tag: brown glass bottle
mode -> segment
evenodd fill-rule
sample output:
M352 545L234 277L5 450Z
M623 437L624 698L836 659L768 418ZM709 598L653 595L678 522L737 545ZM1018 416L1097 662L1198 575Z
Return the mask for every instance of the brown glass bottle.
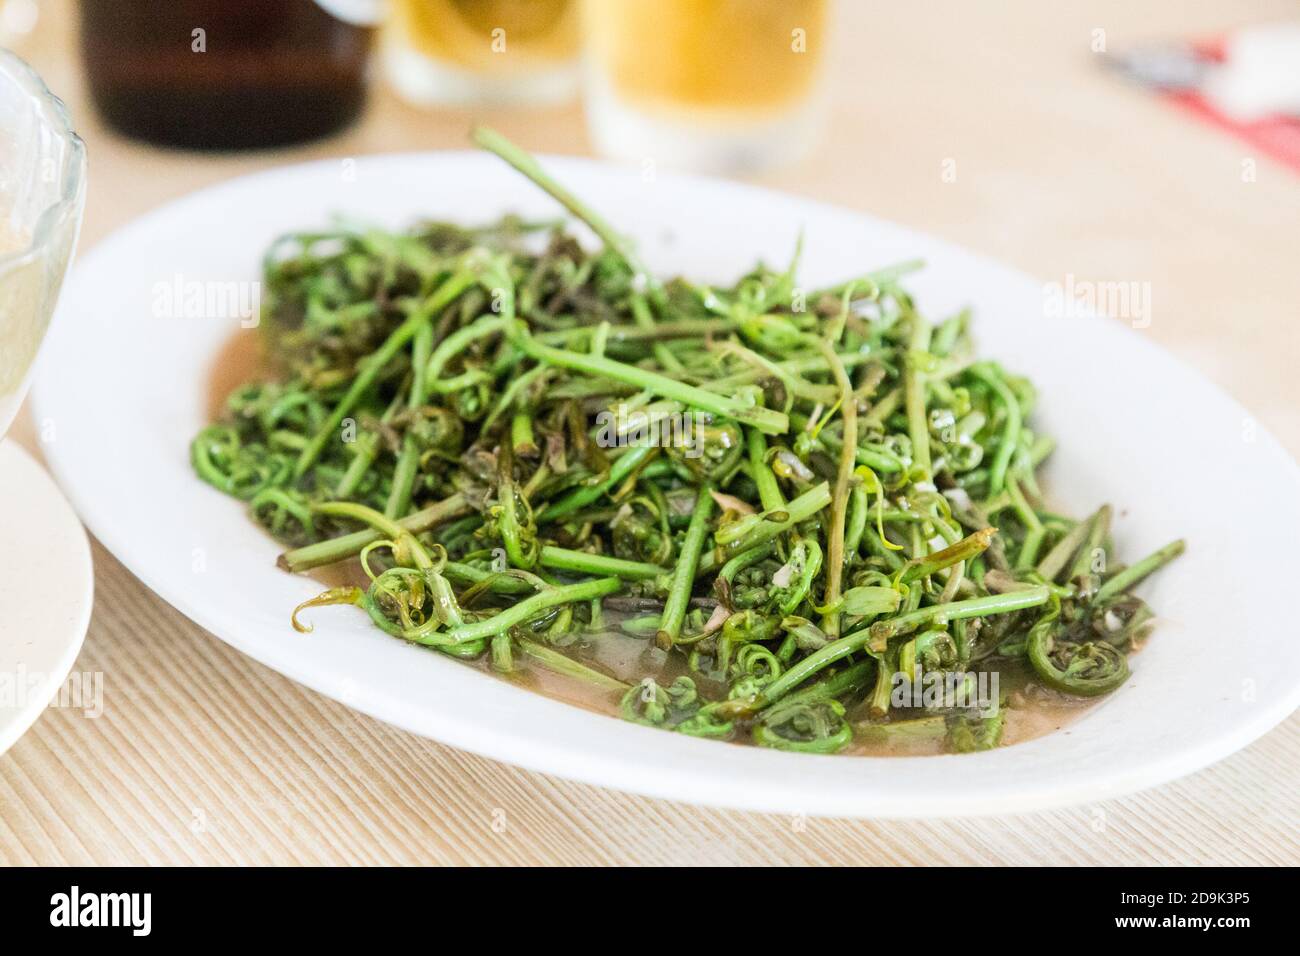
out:
M92 98L107 123L123 133L160 144L202 149L237 149L285 145L327 135L355 119L364 103L371 30L338 20L313 0L81 0L81 43Z

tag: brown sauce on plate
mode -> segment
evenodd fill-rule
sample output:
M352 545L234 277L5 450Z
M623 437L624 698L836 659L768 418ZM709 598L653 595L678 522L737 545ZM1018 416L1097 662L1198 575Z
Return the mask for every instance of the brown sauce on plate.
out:
M717 688L689 671L682 655L668 655L654 646L653 640L610 631L594 639L581 638L560 650L573 659L628 684L635 684L649 676L665 687L681 674L693 677L703 693L716 695ZM1037 685L1030 678L1026 665L1010 664L1000 672L1000 689L1010 695L1012 704L1007 711L1002 746L1019 743L1060 731L1085 713L1096 701L1076 700ZM532 662L524 653L515 654L516 671L506 676L491 669L487 654L474 661L456 661L543 695L597 713L618 717L620 694L551 671ZM273 375L263 355L262 338L255 330L240 330L220 351L208 384L207 410L212 421L224 416L226 396L241 384ZM846 715L855 725L855 741L839 755L880 756L919 756L945 753L943 737L923 736L901 739L874 734L866 726L864 709ZM354 585L363 587L369 582L356 560L312 570L307 574L324 588ZM733 742L749 743L749 734L741 731ZM285 609L285 625L288 629L290 609ZM924 714L916 712L900 719Z

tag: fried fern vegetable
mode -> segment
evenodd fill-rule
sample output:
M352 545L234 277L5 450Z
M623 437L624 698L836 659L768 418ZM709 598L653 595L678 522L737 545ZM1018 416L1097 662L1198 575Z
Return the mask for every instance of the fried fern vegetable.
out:
M389 635L517 677L539 668L582 685L625 720L672 732L820 755L919 740L958 753L993 748L1014 725L1018 694L999 693L996 678L1016 672L1040 686L1037 693L1087 698L1115 691L1129 675L1128 655L1150 630L1153 612L1131 590L1183 551L1178 541L1126 567L1113 560L1108 506L1078 522L1047 509L1037 474L1053 443L1030 428L1036 393L1026 378L972 352L968 313L930 323L901 284L919 262L888 266L821 289L802 287L796 268L759 264L727 286L652 275L614 227L498 133L479 129L474 139L532 180L601 240L591 251L559 223L508 218L476 229L434 221L402 233L344 228L285 236L266 254L263 335L267 374L230 394L221 419L195 436L190 453L198 477L247 504L252 517L288 547L279 564L294 573L340 563L355 575L293 611L292 626L306 632L327 605L352 604Z

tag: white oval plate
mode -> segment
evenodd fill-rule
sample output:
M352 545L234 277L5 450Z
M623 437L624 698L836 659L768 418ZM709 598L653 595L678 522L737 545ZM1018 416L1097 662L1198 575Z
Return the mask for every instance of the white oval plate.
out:
M377 632L359 610L317 614L310 637L290 630L289 610L320 587L276 570L277 547L245 514L244 505L204 485L190 472L188 442L206 422L206 391L214 362L239 319L167 316L167 285L257 281L262 251L281 232L324 226L336 212L393 228L426 216L478 224L508 210L543 218L557 214L553 202L493 157L470 152L364 157L283 168L229 182L170 204L122 229L81 259L63 295L35 397L37 416L57 424L59 440L48 448L52 465L90 529L145 583L203 627L276 670L378 718L465 749L564 777L668 798L769 811L883 817L1008 813L1109 797L1186 774L1246 745L1283 719L1300 702L1300 640L1278 607L1279 585L1293 578L1300 530L1300 473L1288 454L1233 401L1121 323L1093 318L1046 318L1042 283L941 241L840 209L718 180L664 176L646 182L638 170L569 159L544 159L554 174L636 239L653 269L711 280L732 279L759 257L783 265L801 228L806 238L802 279L812 287L916 255L930 263L909 285L932 318L971 304L980 351L1032 376L1042 392L1035 424L1061 441L1049 467L1048 494L1060 508L1081 515L1106 500L1116 505L1116 543L1130 559L1182 535L1189 552L1142 591L1166 620L1134 662L1134 678L1064 732L984 754L917 758L823 757L728 745L643 728L544 698Z

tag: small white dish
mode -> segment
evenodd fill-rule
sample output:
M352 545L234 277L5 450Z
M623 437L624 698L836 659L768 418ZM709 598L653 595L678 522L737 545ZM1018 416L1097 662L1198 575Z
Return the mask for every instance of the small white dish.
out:
M1061 443L1048 468L1048 495L1059 508L1080 515L1109 500L1116 508L1115 536L1124 556L1135 556L1182 535L1188 554L1142 587L1165 621L1134 661L1134 678L1064 731L1018 745L973 755L907 758L825 757L730 745L647 729L552 701L381 633L350 608L314 615L315 633L300 636L289 627L289 611L320 585L276 570L277 545L249 520L242 505L196 479L188 463L189 440L208 420L208 391L215 361L242 323L238 308L218 313L178 308L176 290L225 288L228 305L259 279L259 256L279 233L326 224L334 212L396 228L422 216L480 223L510 210L528 217L556 215L552 201L493 157L473 152L366 157L283 168L229 182L169 204L119 231L79 262L49 344L52 375L37 382L37 417L59 422L60 440L48 448L50 462L90 528L145 584L220 638L296 680L398 726L489 756L574 779L691 802L794 813L900 817L1010 813L1110 797L1187 774L1248 744L1292 712L1300 699L1300 642L1276 595L1295 572L1294 548L1300 532L1300 469L1242 408L1195 373L1117 322L1089 317L1049 317L1051 296L1038 281L930 237L843 210L732 183L666 175L647 182L637 170L578 160L542 158L553 173L638 242L652 269L713 280L733 278L759 258L782 264L804 230L804 283L825 284L891 262L921 255L929 264L908 286L931 317L971 304L980 351L1032 376L1042 395L1034 423Z
M0 443L0 503L5 503L0 528L0 754L25 732L60 691L83 644L92 606L93 578L89 543L79 520L46 471L21 447L12 441ZM59 704L92 706L81 697L85 682L69 687L69 696Z

